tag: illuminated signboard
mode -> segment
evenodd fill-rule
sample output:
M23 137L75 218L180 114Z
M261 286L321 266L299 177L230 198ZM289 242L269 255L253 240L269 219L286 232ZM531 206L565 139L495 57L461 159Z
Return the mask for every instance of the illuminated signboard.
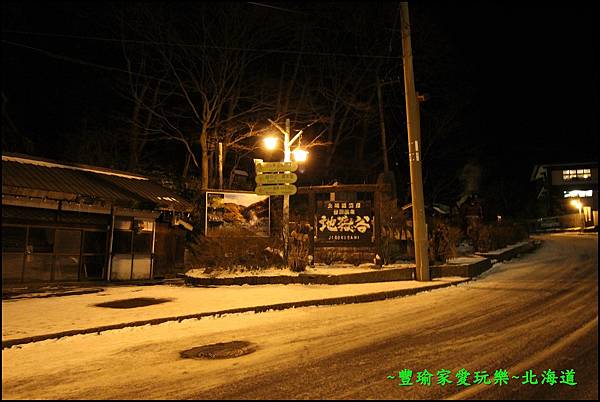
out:
M318 201L316 212L316 230L317 236L316 241L322 243L348 243L352 245L370 245L374 240L374 233L373 229L374 225L373 214L370 200L364 200L360 201Z
M206 236L217 237L268 237L270 234L270 209L269 196L238 192L207 192L206 197L205 232Z

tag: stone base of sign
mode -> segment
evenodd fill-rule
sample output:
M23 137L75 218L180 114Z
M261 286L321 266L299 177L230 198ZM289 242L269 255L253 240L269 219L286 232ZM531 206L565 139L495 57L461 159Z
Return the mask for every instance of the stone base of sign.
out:
M374 247L341 247L339 246L331 247L320 246L315 248L314 261L320 263L331 264L339 262L358 265L364 263L373 263L376 255L377 254Z

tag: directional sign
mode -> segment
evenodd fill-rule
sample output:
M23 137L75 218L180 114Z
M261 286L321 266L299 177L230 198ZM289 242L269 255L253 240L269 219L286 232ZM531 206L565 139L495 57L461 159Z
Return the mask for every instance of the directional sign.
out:
M256 171L260 173L275 172L292 172L297 170L298 166L297 162L293 161L289 162L255 162Z
M296 193L297 189L295 185L281 184L276 185L260 185L255 188L255 193L259 195L292 195Z
M257 184L289 184L297 182L297 175L294 173L270 173L262 174L258 173L255 179Z

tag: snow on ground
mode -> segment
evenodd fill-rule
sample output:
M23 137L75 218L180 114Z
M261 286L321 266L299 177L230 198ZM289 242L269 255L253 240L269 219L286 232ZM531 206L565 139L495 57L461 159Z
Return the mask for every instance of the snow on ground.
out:
M462 257L458 257L449 259L446 264L473 264L482 261L486 259L486 257L476 256L464 256Z
M430 282L404 281L333 285L306 285L300 284L278 285L254 285L203 287L192 287L163 285L145 286L124 286L106 287L103 292L89 294L44 298L2 300L2 336L4 340L54 333L69 330L80 329L159 318L220 311L230 309L267 305L290 302L340 297L430 286L442 282L456 282L465 278L441 278ZM129 309L115 309L95 306L95 304L110 301L141 297L171 299L165 303Z
M468 370L505 368L515 375L531 368L539 374L542 369L575 369L579 387L597 386L597 375L579 354L572 360L553 360L563 356L562 349L553 354L549 352L579 328L587 328L595 322L597 334L597 236L584 246L560 239L523 258L495 265L486 277L453 287L426 292L406 298L351 305L309 307L257 314L247 313L111 331L33 343L2 350L3 397L9 399L45 398L50 399L229 399L265 399L265 394L274 399L313 399L318 394L323 399L441 399L457 391L456 387L415 387L403 389L385 377L406 367L413 370L447 368L454 373L462 367ZM215 360L181 359L178 353L192 347L234 340L245 340L258 344L258 352L235 359ZM546 385L527 386L517 383L508 387L485 389L505 391L546 390ZM121 293L95 298L99 300L127 295L123 288ZM548 392L575 391L558 385ZM59 304L68 309L68 296L60 298ZM242 298L247 287L233 287ZM276 287L281 291L295 288L289 285ZM320 370L319 361L331 364ZM182 297L184 288L179 288L177 294ZM589 362L598 355L589 353ZM101 310L103 316L114 310ZM17 305L23 301L2 304ZM137 296L131 288L128 294ZM49 311L41 309L40 316ZM497 397L481 399L508 399ZM213 289L187 289L192 291Z
M588 239L585 247L560 239L523 258L495 265L483 278L457 286L418 294L410 297L350 305L309 307L257 314L245 313L109 331L20 345L2 351L2 392L5 399L223 399L219 393L248 385L253 393L265 389L275 399L288 389L290 383L298 384L299 392L283 394L290 399L307 399L319 391L322 399L441 399L447 396L439 386L401 389L384 377L403 368L429 370L444 367L455 373L461 367L471 370L507 368L511 374L534 368L539 375L542 369L576 369L579 388L591 384L597 389L597 372L580 365L584 359L550 360L550 351L567 336L595 321L597 334L597 237ZM39 316L51 313L52 308L69 310L74 300L99 301L153 294L159 297L177 296L200 305L212 294L203 292L222 288L175 288L169 294L165 286L109 288L104 296L85 295L3 302L3 333L6 313ZM192 347L234 340L245 340L258 344L258 352L235 359L215 360L182 359L178 353ZM345 365L339 360L319 372L316 362L336 355L348 359ZM246 290L260 287L235 286L230 298L245 298ZM166 305L143 307L137 318L145 318L154 307L166 309ZM265 375L274 380L257 387L251 380ZM98 309L97 321L104 315L122 313L116 310ZM279 292L293 291L297 286L271 286ZM239 393L237 398L260 399L254 394ZM516 391L539 388L515 384ZM90 313L94 308L78 310L73 307L75 314ZM305 292L310 288L326 288L322 286L299 286ZM57 314L56 318L67 322L66 315ZM593 379L586 382L584 376L588 371ZM36 319L30 318L29 325L38 325ZM53 299L57 305L43 304Z
M401 262L392 264L384 265L380 268L375 268L375 264L369 263L361 264L357 266L350 264L345 264L341 263L328 265L316 263L313 267L307 267L303 272L295 272L287 268L277 268L277 267L262 269L248 269L244 268L224 270L222 269L208 269L203 268L191 269L186 272L187 276L201 278L226 278L250 276L296 276L309 274L326 275L340 275L369 272L393 269L409 268L414 267L414 263L408 262Z
M517 243L510 245L509 245L501 249L499 249L483 253L481 254L490 255L499 255L511 249L519 247L525 245L529 243L528 241L524 241L522 242Z

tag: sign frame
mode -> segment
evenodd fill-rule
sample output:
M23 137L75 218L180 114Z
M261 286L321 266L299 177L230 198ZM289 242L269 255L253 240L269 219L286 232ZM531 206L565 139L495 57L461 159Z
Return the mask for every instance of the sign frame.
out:
M260 173L256 175L255 181L258 185L281 184L292 184L296 182L298 178L295 173L288 172L286 173Z
M295 172L298 168L298 163L294 161L288 162L255 162L255 168L257 173L268 173L289 172Z
M374 246L376 242L375 235L378 223L375 214L371 200L346 201L344 200L335 200L333 201L317 201L315 207L315 226L314 231L315 235L314 240L316 246L320 246L331 247L335 246L350 247L369 247ZM364 233L348 232L344 231L337 234L324 234L319 232L320 226L325 223L319 221L325 217L330 223L332 218L336 221L337 217L346 217L361 216L364 221L365 215L369 217L368 223L370 228ZM357 236L357 239L335 239L323 238L326 236ZM339 204L339 208L334 208L335 204ZM332 208L328 208L328 204L332 204ZM361 206L355 208L356 203ZM348 212L352 209L352 213ZM356 213L361 210L361 213ZM346 205L342 208L345 203Z
M286 195L293 195L297 193L297 187L292 184L274 184L272 185L258 185L255 189L255 194L260 195L277 196L277 195L281 196ZM289 187L289 191L280 192L276 190L284 189L288 189ZM266 191L263 193L258 191Z
M271 200L270 195L259 195L253 192L249 191L241 191L207 190L204 194L204 236L212 238L228 237L226 236L245 238L267 238L271 236ZM268 212L268 229L266 235L259 234L251 235L247 235L233 236L229 234L221 236L209 233L208 226L208 210L209 206L208 202L209 194L214 195L216 194L223 195L224 200L227 195L250 196L261 196L267 198Z

